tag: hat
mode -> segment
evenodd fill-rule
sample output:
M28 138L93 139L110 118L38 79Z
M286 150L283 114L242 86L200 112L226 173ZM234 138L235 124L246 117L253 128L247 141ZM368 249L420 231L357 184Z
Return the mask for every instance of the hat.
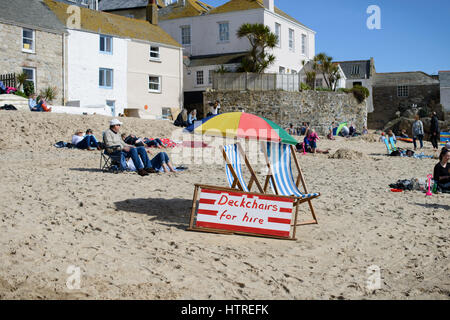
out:
M121 125L122 125L122 121L121 123L118 119L112 119L110 122L110 126Z

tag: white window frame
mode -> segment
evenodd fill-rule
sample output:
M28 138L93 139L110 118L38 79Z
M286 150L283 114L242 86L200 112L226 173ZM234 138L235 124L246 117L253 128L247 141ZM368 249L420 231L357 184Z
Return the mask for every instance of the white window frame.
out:
M154 46L150 45L150 60L155 61L161 61L160 52L160 47L158 46ZM157 55L157 57L152 57L152 53ZM158 50L155 50L156 49Z
M302 34L301 42L302 44L302 54L306 56L307 54L307 36L306 34Z
M99 88L106 89L113 89L114 85L114 71L113 69L105 68L99 68ZM110 78L111 86L108 86L107 83L107 77L108 71L110 71L110 75L111 79ZM100 79L101 81L100 73L103 73L104 75L104 83L102 86Z
M157 75L149 75L148 78L148 91L152 93L161 93L162 91L162 77ZM150 86L151 84L155 85L156 84L158 85L158 89L154 89L150 88ZM151 78L157 78L159 82L151 81Z
M276 46L280 48L281 48L281 33L282 35L281 29L282 31L281 24L279 23L275 23L275 33L278 37L278 41Z
M229 22L227 21L220 21L222 22L218 22L219 41L219 43L226 43L230 41L230 29ZM226 30L222 29L222 26L226 26ZM222 37L223 36L225 37Z
M190 25L184 25L180 27L181 31L181 44L186 46L190 46L192 42L192 38L191 27ZM189 30L189 31L188 35L186 35L184 34L184 30ZM190 42L185 41L185 39L186 41L188 36L189 41Z
M409 87L406 85L401 85L397 86L397 96L400 97L408 97L409 95Z
M22 28L22 52L31 53L35 53L36 43L36 34L35 30L26 28ZM31 49L25 49L24 46L24 42L25 38L27 40L32 40ZM24 37L24 31L28 31L32 32L32 38L28 38Z
M113 37L106 35L99 35L99 52L103 54L107 54L112 55L113 53ZM107 46L106 43L108 38L110 42L110 51L108 51L106 50ZM101 49L102 37L104 40L104 49L106 49L102 51Z
M197 86L203 86L205 83L204 72L203 70L199 70L197 71L196 72L196 82L195 82ZM199 79L199 75L201 75L201 79L202 81L200 84Z
M295 52L295 30L290 28L289 29L289 50Z
M26 82L33 82L34 88L34 92L37 92L36 75L36 68L30 67L24 67L23 66L22 71L25 72L25 70L31 70L32 72L32 78L31 80L27 79Z

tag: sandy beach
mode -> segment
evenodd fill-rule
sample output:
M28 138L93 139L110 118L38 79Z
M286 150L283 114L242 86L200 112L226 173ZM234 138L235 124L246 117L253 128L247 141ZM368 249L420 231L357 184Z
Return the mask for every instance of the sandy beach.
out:
M227 187L223 161L216 163L180 163L180 152L200 152L206 149L177 148L164 150L174 159L174 164L188 166L188 171L139 177L136 173L106 174L99 170L100 152L57 148L52 145L58 141L70 141L74 130L92 128L98 139L111 118L100 116L82 116L14 111L0 111L0 192L0 299L450 299L450 194L437 194L427 198L420 190L396 193L390 191L389 185L400 179L424 178L432 172L437 159L386 157L386 147L373 135L348 139L338 137L336 141L319 140L319 149L330 149L331 155L340 149L347 149L350 156L334 159L322 154L298 155L310 191L321 192L321 197L313 201L319 224L299 227L296 242L253 237L186 232L195 183ZM124 123L121 130L143 137L171 138L176 128L169 121L120 118ZM381 289L367 290L370 266L379 266L381 276ZM80 289L70 290L67 285L71 265L81 269ZM299 217L305 220L311 219L305 205ZM424 154L433 154L430 142L425 142ZM398 142L401 147L413 147L408 143Z

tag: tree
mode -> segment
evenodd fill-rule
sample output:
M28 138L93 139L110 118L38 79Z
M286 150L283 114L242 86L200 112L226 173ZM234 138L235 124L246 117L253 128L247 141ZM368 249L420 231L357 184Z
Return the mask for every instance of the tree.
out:
M278 44L278 36L271 32L269 27L262 24L251 24L247 23L242 25L237 32L237 37L242 38L246 37L250 41L251 48L247 56L243 58L239 71L244 72L261 73L265 71L269 66L275 62L275 56L266 52L267 49L272 49Z
M16 89L20 90L21 86L22 88L23 86L27 80L28 79L28 75L24 72L20 73L16 76L16 77L18 88Z
M341 77L339 73L339 68L337 64L333 63L333 58L330 56L328 56L324 53L319 53L314 57L313 62L313 70L317 72L322 74L328 89L335 91L338 81Z

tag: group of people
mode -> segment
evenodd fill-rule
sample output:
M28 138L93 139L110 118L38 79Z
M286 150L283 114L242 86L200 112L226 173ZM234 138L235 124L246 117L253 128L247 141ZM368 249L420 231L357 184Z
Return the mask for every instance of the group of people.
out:
M43 98L37 99L37 95L33 93L33 94L30 95L28 101L28 105L30 109L30 111L35 112L51 112L52 108L51 107L47 107L47 103Z
M192 110L188 113L187 109L183 109L177 117L173 124L176 126L183 127L187 127L192 125L195 121L199 120L197 118L197 110L195 109ZM220 107L221 109L220 103L217 99L213 104L210 105L210 110L207 114L206 117L217 115L220 113Z
M348 138L349 137L354 137L356 136L368 134L368 129L364 125L364 127L361 133L357 132L356 129L355 125L351 121L349 128L345 125L342 126L341 129L338 134L340 136ZM334 135L335 137L334 130L339 127L338 126L337 122L333 121L329 127L328 126L328 131L327 138L330 140L335 140Z

